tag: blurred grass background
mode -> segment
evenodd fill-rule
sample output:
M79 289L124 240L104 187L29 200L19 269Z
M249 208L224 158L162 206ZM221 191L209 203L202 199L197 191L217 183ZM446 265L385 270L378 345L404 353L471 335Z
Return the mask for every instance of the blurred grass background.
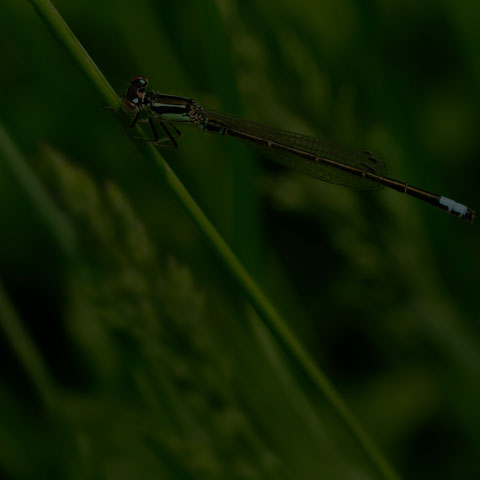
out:
M324 401L282 355L206 243L161 185L156 169L144 161L112 119L96 92L25 1L7 0L0 4L1 71L0 125L7 132L0 153L0 301L2 376L0 387L0 477L5 478L166 478L179 479L378 478L366 457ZM404 478L478 478L480 474L480 378L478 285L480 229L396 192L359 192L319 182L267 163L240 142L185 129L178 151L164 150L163 155L348 402L357 417ZM196 98L200 103L279 127L370 150L386 160L393 178L439 193L478 209L479 146L480 3L466 0L416 1L237 1L185 0L181 2L58 0L54 4L120 95L133 75L147 75L154 90ZM5 144L12 141L28 165L28 173L56 213L55 218L76 237L80 256L70 262L43 217L40 202L7 158Z

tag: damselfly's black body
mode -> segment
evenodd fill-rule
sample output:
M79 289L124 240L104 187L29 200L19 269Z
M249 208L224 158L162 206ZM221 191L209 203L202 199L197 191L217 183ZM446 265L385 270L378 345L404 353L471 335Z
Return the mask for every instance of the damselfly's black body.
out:
M202 107L193 99L147 91L148 81L144 76L136 76L130 81L130 85L123 96L123 110L134 117L131 123L132 128L143 113L153 133L153 143L160 144L167 142L174 148L179 147L175 138L182 134L175 125L190 125L212 133L231 136L250 142L261 149L266 156L282 164L324 181L361 189L374 189L386 186L429 203L469 222L473 222L475 215L473 210L448 198L406 184L386 176L386 167L383 161L374 157L372 153L367 151L359 151L327 143L315 138L269 127L231 114L227 114ZM155 123L160 125L166 136L159 138Z

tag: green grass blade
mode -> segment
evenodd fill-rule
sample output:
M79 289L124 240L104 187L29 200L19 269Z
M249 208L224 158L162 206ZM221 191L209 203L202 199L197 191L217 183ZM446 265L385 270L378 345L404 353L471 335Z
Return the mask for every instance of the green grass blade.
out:
M134 142L145 158L156 163L167 187L186 213L203 234L239 286L285 352L305 373L318 389L323 393L339 416L360 444L375 467L384 478L392 480L399 478L392 468L357 421L347 406L326 377L315 364L313 360L296 339L284 321L219 234L159 153L151 144L144 142ZM51 3L46 0L29 0L59 42L66 47L69 53L95 86L106 103L117 106L119 102L118 96ZM141 132L140 127L136 127L137 133ZM124 128L129 129L118 119Z

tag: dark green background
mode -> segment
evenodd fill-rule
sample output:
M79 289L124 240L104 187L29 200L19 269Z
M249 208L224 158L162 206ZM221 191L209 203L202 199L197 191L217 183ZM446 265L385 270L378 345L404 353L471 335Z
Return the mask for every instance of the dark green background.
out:
M73 265L64 258L24 185L0 155L0 279L5 296L40 356L27 362L4 323L1 337L0 430L0 477L5 478L358 479L377 478L374 468L323 398L283 356L209 246L166 191L156 168L141 157L66 51L56 41L26 1L4 0L0 6L0 124L6 129L40 184L75 229L82 259ZM162 149L165 158L246 266L403 478L476 479L480 471L479 222L469 225L415 199L391 191L359 192L319 182L265 162L240 142L185 128L177 151ZM195 98L205 105L278 127L373 151L387 162L392 177L480 209L479 179L480 83L480 2L465 0L415 1L295 0L242 1L57 0L57 8L111 84L121 93L133 75L147 75L154 90ZM44 365L45 387L35 385L34 365ZM10 317L5 299L0 316Z

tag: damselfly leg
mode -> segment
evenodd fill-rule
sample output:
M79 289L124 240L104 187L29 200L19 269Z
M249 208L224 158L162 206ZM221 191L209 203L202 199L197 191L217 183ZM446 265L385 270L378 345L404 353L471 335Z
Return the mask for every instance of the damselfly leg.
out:
M159 120L156 122L160 125L166 136L161 138L159 136L156 128L154 119L150 115L147 119L143 120L148 123L152 132L153 138L138 137L136 136L131 138L151 143L156 146L160 145L165 147L174 148L174 149L178 148L178 142L174 139L183 135L174 125L168 124L173 129L175 133L173 134L168 130L167 124ZM165 144L166 142L170 142L170 144ZM131 127L135 126L133 124Z

